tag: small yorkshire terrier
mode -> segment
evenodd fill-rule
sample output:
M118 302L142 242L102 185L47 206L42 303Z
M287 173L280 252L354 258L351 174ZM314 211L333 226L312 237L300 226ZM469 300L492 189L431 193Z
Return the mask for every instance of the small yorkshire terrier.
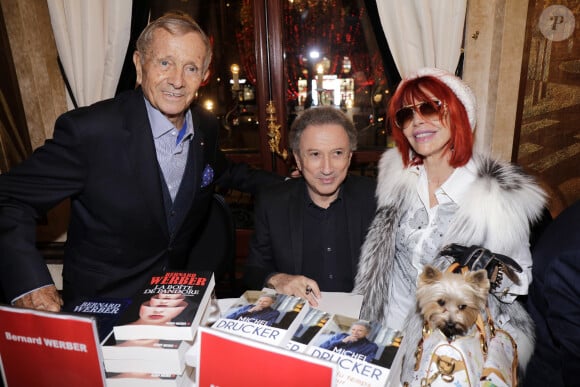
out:
M475 323L480 312L485 308L490 287L490 282L487 277L487 272L483 269L472 272L460 273L442 272L431 266L427 265L420 276L416 295L421 314L431 330L438 329L451 341L456 336L464 336Z

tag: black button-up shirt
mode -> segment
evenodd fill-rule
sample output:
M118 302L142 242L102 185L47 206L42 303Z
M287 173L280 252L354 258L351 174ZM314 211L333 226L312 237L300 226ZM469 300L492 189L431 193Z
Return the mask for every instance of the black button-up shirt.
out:
M352 264L344 200L340 191L336 200L325 210L313 203L305 188L304 215L303 256L302 271L304 275L315 280L322 291L331 291L350 292L354 286Z

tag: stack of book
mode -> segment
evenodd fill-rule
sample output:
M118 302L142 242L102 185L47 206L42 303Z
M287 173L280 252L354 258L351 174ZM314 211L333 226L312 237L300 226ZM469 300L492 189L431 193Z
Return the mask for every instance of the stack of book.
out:
M212 325L211 329L229 333L232 342L242 342L239 337L277 346L279 354L290 353L303 354L314 358L318 361L334 363L336 367L335 384L342 386L385 386L391 365L402 338L401 332L383 326L376 322L361 320L353 316L336 312L334 307L326 308L322 305L316 308L312 307L303 299L262 290L245 292L234 304L224 311L220 319ZM222 376L215 373L207 377L217 383ZM344 301L349 302L350 295L343 295ZM202 364L198 368L198 373L201 369Z
M112 332L102 343L102 347L107 386L145 386L150 385L180 387L194 385L194 373L192 368L186 365L185 354L192 346L197 330L210 302L215 285L213 273L208 271L198 272L167 272L151 277L140 293L131 298L131 302L114 324Z

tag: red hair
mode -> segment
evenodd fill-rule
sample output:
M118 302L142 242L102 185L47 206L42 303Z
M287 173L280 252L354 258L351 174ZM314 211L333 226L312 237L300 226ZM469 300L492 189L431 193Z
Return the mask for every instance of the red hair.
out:
M440 122L448 124L451 134L451 138L445 150L452 150L449 164L455 168L466 165L473 153L473 146L474 138L467 113L462 103L448 86L434 76L425 76L403 81L391 98L388 110L388 118L394 140L402 156L404 166L423 164L422 156L416 155L411 159L411 147L401 128L395 124L395 114L403 106L422 101L428 101L432 99L431 95L443 103L444 108L440 114ZM446 113L448 120L444 120Z

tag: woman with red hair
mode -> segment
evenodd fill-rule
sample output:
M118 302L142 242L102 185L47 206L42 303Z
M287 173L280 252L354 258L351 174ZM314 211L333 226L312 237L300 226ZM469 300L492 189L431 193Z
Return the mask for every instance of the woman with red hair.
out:
M418 328L411 323L417 313L415 295L417 278L427 263L444 267L450 263L440 253L442 248L453 243L465 246L478 246L514 259L516 268L513 281L505 276L494 284L490 301L493 316L500 326L509 325L517 327L512 332L521 350L522 363L527 362L533 348L533 330L531 321L519 303L514 302L517 296L526 295L530 281L532 261L529 247L530 225L540 217L544 204L544 193L534 181L514 165L474 152L473 148L476 119L476 102L472 91L459 77L439 69L423 68L401 82L391 100L389 108L389 121L397 148L386 151L380 160L376 195L378 208L363 245L353 292L363 295L364 302L360 318L378 321L409 336L421 331L422 319L415 319ZM410 347L408 359L412 358L415 345Z

